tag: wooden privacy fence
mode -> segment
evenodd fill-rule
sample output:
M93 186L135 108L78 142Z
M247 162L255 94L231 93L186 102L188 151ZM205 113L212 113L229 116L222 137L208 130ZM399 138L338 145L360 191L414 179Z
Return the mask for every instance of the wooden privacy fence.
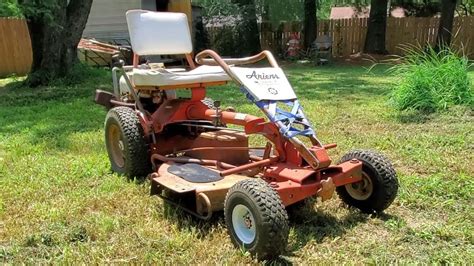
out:
M0 77L16 74L21 75L29 72L32 61L32 52L30 38L25 20L13 18L0 18ZM405 18L387 18L386 49L390 54L404 54L401 45L414 44L434 44L437 33L439 18L426 18L409 17ZM327 20L318 21L317 35L329 34L333 42L333 56L346 56L357 53L363 50L367 28L367 18L355 18L351 19ZM301 23L281 23L277 26L264 22L260 24L261 32L260 38L263 49L268 49L277 54L281 54L292 34L300 34L302 28ZM465 54L474 59L474 16L456 17L454 21L452 46L456 49L462 48ZM207 28L211 41L211 48L215 49L216 41L220 42L221 46L229 46L228 40L216 40L226 35L218 34L224 29L221 27Z
M408 17L405 18L388 18L386 34L386 48L389 53L394 54L403 54L402 45L422 45L435 43L440 18ZM333 45L333 56L346 56L364 51L363 50L367 28L368 18L353 18L349 19L323 20L318 21L317 36L327 34L332 37ZM260 31L261 44L263 49L268 49L275 53L280 54L286 48L285 46L292 34L300 35L302 24L298 22L287 22L276 25L264 22L260 24L261 33ZM474 59L474 16L467 16L454 18L453 33L453 39L452 46L456 49L463 48L464 53ZM214 27L208 28L211 39L211 45L215 43L215 38L221 28Z
M2 77L14 74L21 75L29 72L32 62L32 51L30 38L26 21L22 19L12 18L0 18L0 77Z

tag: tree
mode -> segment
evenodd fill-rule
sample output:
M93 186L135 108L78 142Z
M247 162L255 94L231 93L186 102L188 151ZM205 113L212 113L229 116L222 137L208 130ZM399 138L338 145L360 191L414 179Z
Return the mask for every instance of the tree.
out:
M237 21L237 38L239 41L238 49L237 53L243 56L255 54L261 52L260 37L257 21L257 15L255 1L253 0L232 0L239 8L238 16Z
M202 16L197 16L195 19L195 31L196 31L194 35L194 51L196 54L206 49L209 49L210 45L209 35L204 25Z
M368 53L381 54L386 54L385 43L386 27L388 12L388 0L370 0L370 11L368 21L368 25L367 32L365 40L364 48L364 52ZM350 5L358 7L364 6L368 6L368 0L334 0L336 4ZM393 0L390 2L395 2L398 0ZM403 0L399 0L399 2L404 2Z
M459 3L458 7L459 7L457 11L459 16L469 16L474 15L474 0L461 0Z
M22 16L21 11L16 0L3 0L1 1L0 2L0 17L20 17Z
M32 68L27 80L29 86L47 85L53 80L58 78L65 77L70 73L74 65L78 61L77 56L77 46L80 40L87 21L93 0L20 0L19 3L27 22L30 34L33 52L33 59Z
M436 46L438 50L444 47L449 47L451 42L453 24L456 7L456 0L441 0L441 15L440 20L437 37Z
M304 3L304 21L303 32L304 42L303 42L305 49L310 48L312 43L316 38L317 25L316 10L316 0L305 0Z
M387 13L388 0L372 0L371 3L370 12L368 20L368 27L365 42L364 48L364 52L368 53L381 54L386 54L387 52L385 48L385 39L386 31Z
M440 10L440 6L438 1L434 0L393 0L390 2L391 8L398 7L402 7L406 16L419 17L431 17L437 14Z

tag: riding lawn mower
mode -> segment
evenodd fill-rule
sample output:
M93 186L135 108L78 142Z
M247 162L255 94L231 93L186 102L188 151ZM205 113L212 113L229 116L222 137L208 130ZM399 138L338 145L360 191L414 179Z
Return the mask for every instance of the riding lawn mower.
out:
M387 158L375 151L355 150L348 153L335 165L329 157L327 150L335 148L337 144L324 144L317 136L285 74L269 50L246 58L223 58L212 50L203 50L194 59L191 55L193 50L188 21L185 14L177 13L130 10L126 15L134 57L132 66L125 66L121 60L113 69L114 93L97 90L95 101L108 109L105 124L105 141L112 169L116 172L132 178L148 176L151 183L151 194L159 196L169 203L203 220L209 220L213 214L223 210L228 233L235 246L247 250L259 259L272 259L284 252L288 241L289 229L287 208L315 196L327 201L336 191L344 203L369 213L382 212L393 202L399 189L395 171ZM239 84L243 99L256 105L263 113L265 118L237 112L232 108L221 108L220 102L206 99L206 87L223 85L231 81ZM190 69L168 68L154 64L139 64L141 55L184 55ZM249 136L263 136L267 144L260 147L249 147ZM186 97L177 96L183 89L191 93ZM269 67L261 66L264 59L269 63Z

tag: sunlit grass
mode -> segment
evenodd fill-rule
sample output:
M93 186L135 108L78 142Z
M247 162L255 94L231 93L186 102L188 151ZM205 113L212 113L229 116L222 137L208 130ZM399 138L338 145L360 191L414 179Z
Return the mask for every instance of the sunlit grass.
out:
M32 89L15 86L15 80L0 80L0 110L0 259L13 264L49 262L121 263L217 264L254 263L250 257L232 246L228 238L221 214L209 222L198 221L163 204L159 198L149 196L149 184L131 182L110 172L103 141L103 125L105 110L92 102L95 88L110 88L110 75L99 71L91 80L75 86L59 85L47 88ZM339 147L331 153L335 161L352 148L370 148L379 150L391 158L399 174L401 184L400 195L384 215L375 218L343 207L338 199L315 204L313 209L307 209L292 221L288 250L281 260L307 264L326 263L455 263L474 264L474 203L472 197L474 190L474 117L470 109L458 108L434 115L401 115L386 104L394 78L381 67L369 73L365 68L342 66L308 67L291 66L285 69L302 102L306 113L313 122L321 139L326 143L337 142ZM236 85L209 88L209 95L226 106L235 106L238 111L259 114L257 109L246 101Z

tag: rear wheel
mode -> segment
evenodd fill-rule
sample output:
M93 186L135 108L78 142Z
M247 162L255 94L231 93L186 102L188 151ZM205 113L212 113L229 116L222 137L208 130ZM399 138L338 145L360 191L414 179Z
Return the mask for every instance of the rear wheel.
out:
M376 152L363 150L354 150L343 156L340 162L345 162L353 159L357 159L363 163L362 170L362 180L356 183L349 184L336 188L337 193L344 202L349 205L358 208L364 212L370 213L373 212L381 212L390 206L396 197L399 185L395 170L389 160L384 156Z
M225 202L224 212L227 229L232 241L236 247L242 248L248 251L259 259L271 259L280 255L285 249L287 245L289 231L288 218L286 211L277 192L264 181L260 179L249 179L241 181L236 184L228 191Z
M148 154L148 146L144 136L144 132L139 120L134 110L127 107L116 107L108 111L105 124L105 134L106 146L111 165L112 170L118 173L125 175L130 178L139 177L143 177L151 172L151 163Z

